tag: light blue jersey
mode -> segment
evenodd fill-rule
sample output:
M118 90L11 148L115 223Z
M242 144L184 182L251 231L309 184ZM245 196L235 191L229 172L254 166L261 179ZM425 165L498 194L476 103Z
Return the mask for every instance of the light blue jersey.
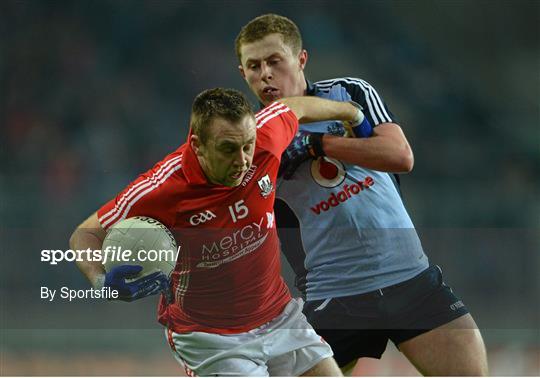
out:
M363 168L326 157L316 160L309 160L299 166L291 180L282 180L278 183L277 197L286 203L300 222L302 249L282 244L283 250L296 273L301 270L294 266L304 259L304 267L307 272L307 300L315 300L359 294L379 289L410 279L428 267L428 262L413 224L404 206L399 192L390 174ZM316 83L309 88L309 94L341 100L351 99L363 106L365 115L373 125L395 121L393 116L378 95L374 88L364 81L350 78L341 78ZM301 130L337 134L343 134L343 126L337 121L301 125ZM288 222L279 222L283 217L275 208L279 227L286 227ZM336 91L343 91L342 98L335 98ZM335 96L328 96L331 89Z

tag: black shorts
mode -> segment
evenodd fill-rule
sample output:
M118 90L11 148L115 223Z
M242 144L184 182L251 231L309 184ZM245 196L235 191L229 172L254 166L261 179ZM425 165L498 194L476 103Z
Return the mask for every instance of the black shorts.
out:
M436 265L430 267L411 279L373 292L324 300L307 301L303 310L308 320L315 329L331 346L334 351L334 356L339 366L343 366L360 357L380 358L386 347L389 338L397 347L401 343L423 333L443 325L469 312L462 302L443 281L441 269Z

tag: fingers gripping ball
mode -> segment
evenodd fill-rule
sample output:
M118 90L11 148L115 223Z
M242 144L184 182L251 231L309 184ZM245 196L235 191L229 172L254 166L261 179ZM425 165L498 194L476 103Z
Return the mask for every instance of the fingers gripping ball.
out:
M104 262L105 269L108 273L113 268L120 265L138 265L142 266L142 270L134 275L133 279L140 278L159 271L169 276L176 264L177 246L176 240L168 228L158 221L148 217L140 216L136 216L117 223L109 229L102 246L102 250L107 259Z
M163 273L159 271L146 275L141 278L127 282L129 278L133 278L139 274L143 268L139 265L120 265L114 267L105 275L104 286L118 291L118 299L128 302L163 292L168 297L168 290L169 285L167 276Z
M120 299L129 301L155 294L168 287L168 279L176 264L178 250L176 240L168 228L155 219L143 216L136 216L117 223L109 229L102 246L103 264L106 272L104 286L109 286L118 290L120 294Z

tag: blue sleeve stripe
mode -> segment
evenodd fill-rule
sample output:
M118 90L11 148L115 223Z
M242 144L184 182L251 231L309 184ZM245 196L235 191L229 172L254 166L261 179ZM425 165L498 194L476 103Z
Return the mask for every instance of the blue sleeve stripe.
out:
M363 91L366 102L368 106L368 110L370 115L373 120L375 125L386 122L393 122L392 118L390 117L382 100L374 88L370 84L363 80L349 77L344 78L330 79L315 83L319 89L323 91L328 90L334 85L340 82L354 85L358 87Z

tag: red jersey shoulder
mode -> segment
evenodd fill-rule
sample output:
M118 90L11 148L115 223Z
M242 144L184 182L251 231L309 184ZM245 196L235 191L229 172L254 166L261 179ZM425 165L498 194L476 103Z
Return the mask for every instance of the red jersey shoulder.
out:
M293 112L284 104L279 102L275 102L263 109L256 114L257 140L257 147L268 151L279 158L290 142L298 130L298 120Z
M181 183L185 180L181 177L180 170L182 166L183 154L185 144L167 156L132 182L114 198L107 203L98 210L98 220L103 228L107 229L116 223L124 219L138 215L142 215L154 218L167 225L171 224L174 218L174 213L169 210L171 207L171 201L176 201L175 196L171 195L181 187Z

